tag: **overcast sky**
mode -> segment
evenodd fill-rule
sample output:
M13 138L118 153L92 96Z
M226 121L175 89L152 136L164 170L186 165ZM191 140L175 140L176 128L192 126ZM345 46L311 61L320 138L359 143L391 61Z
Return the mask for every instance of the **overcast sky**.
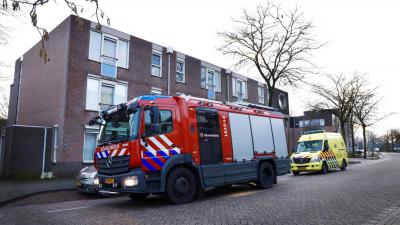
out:
M386 129L397 127L400 128L399 79L398 72L400 45L400 1L392 0L371 1L367 0L337 0L333 1L309 0L285 0L282 4L289 7L300 6L309 20L314 24L316 39L329 44L314 54L313 62L319 66L320 70L329 73L337 73L350 74L356 71L367 74L373 85L379 86L379 94L384 97L381 106L382 114L393 112L398 113L375 125L373 129L382 135ZM226 68L231 68L233 63L232 59L221 55L216 49L221 43L221 39L216 35L218 31L229 30L232 25L230 18L239 16L242 8L252 9L266 1L240 0L204 0L200 1L178 0L148 0L144 1L120 0L100 0L100 6L111 19L111 27L141 38L166 46L172 46L176 50ZM31 25L28 18L10 21L10 40L6 46L0 46L0 61L13 65L14 61L36 43L39 39L37 32ZM59 0L55 3L51 3L38 11L39 25L51 30L70 14L63 1ZM289 92L290 106L292 115L301 115L305 107L304 102L308 99L309 94L301 88L295 89L287 87L279 87ZM13 75L13 68L0 68L1 77ZM239 73L259 80L257 73L242 69ZM12 79L0 80L1 87L8 87L12 83ZM90 7L83 17L94 20Z

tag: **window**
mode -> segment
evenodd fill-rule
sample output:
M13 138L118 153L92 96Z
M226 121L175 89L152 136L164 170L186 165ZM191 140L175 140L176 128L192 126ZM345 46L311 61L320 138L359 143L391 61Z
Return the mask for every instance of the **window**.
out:
M95 111L102 110L110 106L119 104L127 101L127 85L122 83L113 82L99 79L94 77L88 77L87 81L86 104L86 109Z
M85 131L84 139L83 156L83 162L89 162L87 163L93 162L95 147L96 149L96 145L98 134L98 129L92 128L87 128Z
M107 76L112 77L116 77L117 67L116 48L117 50L117 40L112 38L106 37L103 42L103 46L101 70L101 74Z
M151 73L153 76L162 77L161 71L162 67L162 56L161 52L153 50L151 61L152 62Z
M125 40L106 34L101 33L94 31L90 31L89 54L89 59L102 63L101 67L102 75L114 77L116 76L116 67L128 68L129 54L129 41Z
M240 100L243 99L247 99L247 81L245 81L241 79L234 77L232 79L232 84L233 96L237 97L239 101Z
M320 126L325 126L325 120L324 119L320 119Z
M258 88L258 103L263 104L265 103L264 94L264 87L263 85L259 85Z
M166 110L159 110L159 114L160 122L159 120L160 126L160 130L161 132L159 134L168 133L172 132L173 128L173 122L172 115L172 111ZM151 125L150 110L146 110L145 113L145 133L150 135L151 136L158 134L158 133L152 133L151 130Z
M114 87L112 86L106 85L102 85L101 88L100 109L102 110L106 109L113 105Z
M221 92L221 76L219 72L215 70L210 69L205 67L201 67L201 73L200 86L205 89L212 89L212 88L217 92Z
M57 161L57 156L58 140L58 125L55 125L53 128L53 144L52 159L52 163L56 163Z
M151 89L151 95L162 95L162 89L153 87Z
M178 82L185 83L185 63L183 59L181 59L177 58L176 67L176 81Z

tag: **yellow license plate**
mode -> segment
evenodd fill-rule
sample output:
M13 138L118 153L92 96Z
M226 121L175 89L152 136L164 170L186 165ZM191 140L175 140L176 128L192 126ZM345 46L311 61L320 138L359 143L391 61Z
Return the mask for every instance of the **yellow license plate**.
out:
M106 178L105 181L106 184L114 184L114 178Z
M78 187L82 185L83 184L79 181L76 181L76 186L78 186Z

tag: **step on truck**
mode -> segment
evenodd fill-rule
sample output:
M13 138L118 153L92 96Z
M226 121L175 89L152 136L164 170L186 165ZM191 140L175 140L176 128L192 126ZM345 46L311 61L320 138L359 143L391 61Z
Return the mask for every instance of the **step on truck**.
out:
M205 190L212 187L219 187L242 183L252 183L262 189L271 188L277 181L277 176L290 173L290 160L288 156L286 136L283 115L265 106L240 103L226 103L186 96L158 96L153 95L137 97L126 103L115 106L103 111L96 117L90 120L89 125L99 125L100 133L94 156L94 160L98 173L94 181L99 190L128 193L131 199L145 198L150 194L165 194L172 203L179 204L191 201L197 193L201 193Z

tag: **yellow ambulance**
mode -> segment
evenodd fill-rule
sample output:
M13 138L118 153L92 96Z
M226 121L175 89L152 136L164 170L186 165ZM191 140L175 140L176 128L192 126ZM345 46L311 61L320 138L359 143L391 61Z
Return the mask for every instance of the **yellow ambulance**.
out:
M349 162L345 143L341 134L321 131L316 131L307 133L301 136L297 144L297 147L291 156L291 170L294 175L297 175L301 172L319 171L323 174L327 173L330 170L338 169L345 170Z

